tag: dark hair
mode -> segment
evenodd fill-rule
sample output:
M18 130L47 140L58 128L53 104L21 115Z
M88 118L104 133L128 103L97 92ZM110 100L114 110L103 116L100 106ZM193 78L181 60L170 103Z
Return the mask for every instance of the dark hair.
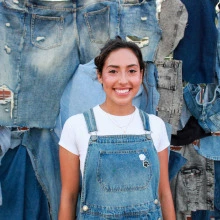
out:
M100 54L96 57L94 61L98 71L101 74L105 62L111 52L122 48L127 48L133 51L137 58L140 66L140 70L144 70L145 66L143 59L141 50L140 49L135 43L131 42L127 42L121 39L121 37L117 36L115 39L111 40L108 41L101 50Z

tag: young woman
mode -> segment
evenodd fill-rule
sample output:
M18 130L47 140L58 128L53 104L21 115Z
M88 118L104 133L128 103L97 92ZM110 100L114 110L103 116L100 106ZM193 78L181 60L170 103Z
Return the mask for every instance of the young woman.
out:
M117 38L108 42L101 51L100 55L94 59L97 67L97 76L106 94L106 98L105 102L82 114L78 114L71 117L65 122L60 141L60 160L62 187L59 215L59 220L79 219L86 219L90 220L97 219L143 219L154 220L159 219L174 220L175 216L173 203L168 178L168 152L167 148L169 144L164 122L156 116L147 114L132 105L132 100L137 93L142 82L144 71L144 65L141 52L137 45Z

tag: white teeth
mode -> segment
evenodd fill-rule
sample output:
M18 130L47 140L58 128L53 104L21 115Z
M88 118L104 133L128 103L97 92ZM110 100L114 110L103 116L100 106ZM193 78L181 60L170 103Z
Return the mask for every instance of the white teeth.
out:
M115 90L116 92L121 94L129 92L129 89L126 89L122 90Z

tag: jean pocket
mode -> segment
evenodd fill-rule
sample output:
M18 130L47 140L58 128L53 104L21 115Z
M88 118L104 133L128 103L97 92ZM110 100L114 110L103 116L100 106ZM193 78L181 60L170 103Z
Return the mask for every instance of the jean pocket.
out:
M31 38L32 44L41 49L49 49L57 47L61 45L62 44L63 30L64 21L63 17L58 17L42 16L34 14L32 15L31 26Z
M148 187L150 181L152 176L152 163L149 159L147 150L117 150L115 151L100 151L98 164L97 175L98 182L99 182L104 190L113 192L120 191L129 191L142 190Z
M182 180L184 185L187 191L187 192L191 192L190 194L195 196L198 190L200 190L202 186L203 188L204 181L203 168L198 166L193 166L188 168L184 168L181 170Z
M110 38L109 29L109 25L110 7L108 6L96 11L87 12L84 14L84 18L87 26L89 35L91 42L102 44L109 40Z
M214 124L214 128L211 130L215 132L220 130L220 112L218 112L209 117L210 121ZM217 101L216 103L216 107L219 108L214 110L219 111L220 101L219 99L217 104Z

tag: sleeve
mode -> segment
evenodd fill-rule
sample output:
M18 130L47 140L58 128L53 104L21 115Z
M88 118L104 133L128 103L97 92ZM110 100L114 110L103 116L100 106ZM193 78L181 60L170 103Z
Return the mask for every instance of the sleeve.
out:
M76 143L75 137L74 124L74 116L67 119L67 120L64 125L63 130L62 130L60 139L59 144L61 146L72 153L76 155L79 155L78 149Z
M159 136L160 138L159 137L158 148L158 152L159 152L167 148L168 146L169 148L170 143L169 141L167 132L165 124L163 120L161 118L161 126L160 126L161 128Z

